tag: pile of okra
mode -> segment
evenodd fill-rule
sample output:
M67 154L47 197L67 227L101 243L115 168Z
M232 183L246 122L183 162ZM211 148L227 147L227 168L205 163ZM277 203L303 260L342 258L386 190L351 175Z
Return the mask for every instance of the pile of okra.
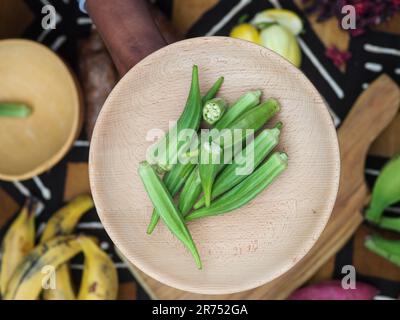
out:
M200 91L197 65L193 66L190 90L185 107L175 126L177 133L184 129L191 129L198 134L203 120L212 128L237 133L239 129L242 146L242 157L238 157L232 152L233 161L226 161L226 147L232 148L226 140L218 139L214 136L197 144L195 151L188 152L188 142L178 140L173 148L158 149L156 159L141 162L138 171L146 191L154 207L153 213L147 231L148 235L152 233L161 218L168 228L188 249L194 258L198 269L203 268L198 251L186 224L189 221L205 217L218 215L232 211L246 205L265 189L287 168L288 158L285 153L277 152L270 154L278 144L282 123L279 122L269 129L264 128L267 122L279 112L280 106L277 100L270 98L261 103L261 90L256 90L245 93L229 107L223 99L216 96L224 80L221 76L202 98ZM252 156L252 170L243 175L236 172L245 164L247 155ZM153 146L155 150L161 143L172 144L169 132ZM190 161L175 162L178 155L189 158ZM248 144L248 132L256 133ZM161 158L159 152L166 152ZM214 161L215 157L221 161Z

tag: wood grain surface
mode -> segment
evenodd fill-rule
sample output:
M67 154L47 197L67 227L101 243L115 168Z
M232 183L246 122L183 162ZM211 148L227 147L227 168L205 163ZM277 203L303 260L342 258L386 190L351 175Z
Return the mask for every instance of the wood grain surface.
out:
M27 103L33 111L29 117L23 119L9 118L0 118L0 125L0 179L9 181L28 179L49 169L63 157L69 149L80 129L82 106L78 87L73 76L68 68L59 57L46 47L36 42L25 40L1 40L0 45L0 66L2 83L0 87L0 101L19 102Z
M330 215L336 196L339 178L339 157L336 133L324 102L309 80L294 66L270 50L248 42L223 37L189 39L166 47L147 57L134 67L117 85L108 98L97 121L91 143L89 167L92 192L100 218L115 244L130 261L150 275L162 282L187 291L203 293L232 293L256 287L277 277L292 267L304 256L319 237ZM203 93L221 74L226 78L220 94L231 103L246 91L259 88L264 92L264 98L273 97L280 101L283 109L273 123L279 120L285 123L279 148L289 155L289 168L272 186L249 204L233 213L192 222L189 227L201 253L204 268L201 272L195 268L192 258L175 237L161 224L150 237L145 232L152 210L152 206L137 173L138 164L145 159L146 151L151 142L145 140L150 129L168 129L168 121L175 121L181 112L186 99L193 64L198 64Z
M309 253L289 271L277 279L253 290L230 295L197 295L172 288L161 284L136 268L132 268L137 278L141 280L150 291L153 296L159 299L285 299L296 289L312 277L324 263L344 245L363 220L362 215L360 211L367 202L368 192L364 177L364 161L370 145L384 128L389 124L398 112L400 101L400 89L388 76L382 75L359 97L338 133L341 153L341 176L338 197L331 217L323 233ZM385 95L385 99L380 98Z

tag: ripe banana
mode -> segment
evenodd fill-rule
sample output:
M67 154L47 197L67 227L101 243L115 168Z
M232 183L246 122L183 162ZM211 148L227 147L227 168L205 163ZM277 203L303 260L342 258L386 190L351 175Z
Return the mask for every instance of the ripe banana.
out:
M35 238L35 222L34 224L35 212L37 207L37 203L34 199L29 199L21 210L18 216L14 221L8 230L4 238L2 246L2 256L0 282L1 294L4 295L6 288L11 277L18 265L34 246Z
M43 300L75 300L76 296L72 282L70 271L68 264L62 264L56 271L55 278L55 288L49 288L43 289L42 296Z
M49 220L45 228L41 237L41 242L47 241L57 236L62 235L66 235L71 233L82 216L86 212L94 206L92 198L88 195L82 195L77 197L65 206L53 214Z
M94 204L92 198L88 195L82 195L77 197L65 206L52 215L44 230L41 238L41 242L47 241L59 235L67 235L71 233L84 213L93 208ZM73 287L70 273L68 265L64 264L59 267L56 272L56 286L54 290L50 288L43 291L43 299L48 300L75 300L76 296Z
M84 236L60 236L46 242L42 243L35 247L21 262L13 274L5 290L3 298L6 300L34 300L38 298L44 284L43 280L45 276L42 272L44 267L50 267L55 270L61 265L69 260L81 251L80 238Z
M79 300L114 300L117 298L118 286L118 275L114 264L107 254L103 251L88 237L83 237L79 239L85 257L84 268L80 290L78 297Z

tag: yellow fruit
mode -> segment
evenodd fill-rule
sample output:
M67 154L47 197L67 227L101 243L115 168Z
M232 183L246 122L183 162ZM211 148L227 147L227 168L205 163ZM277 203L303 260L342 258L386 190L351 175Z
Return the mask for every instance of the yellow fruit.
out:
M250 24L244 23L238 25L233 28L230 34L230 37L236 38L249 41L255 43L259 44L260 42L260 35L257 29L253 26Z
M292 11L284 9L270 9L257 13L250 23L256 26L261 25L264 23L276 23L287 28L294 36L298 35L303 29L303 25L302 21L298 15Z
M114 300L117 298L118 288L118 278L117 271L113 262L105 252L100 249L94 241L87 237L81 237L79 241L85 256L84 269L82 277L81 285L78 297L79 300Z
M35 229L34 222L36 206L35 202L28 201L21 210L18 216L14 221L8 230L3 240L2 246L2 250L1 273L0 278L1 294L4 295L11 277L17 267L28 253L33 249L35 240Z
M75 236L60 236L49 241L38 245L24 258L15 270L9 281L3 297L4 300L36 300L41 292L44 278L43 269L45 267L50 266L56 269L61 265L68 261L81 251L81 247L79 241L79 237Z
M286 28L279 25L273 25L261 31L261 44L279 54L288 60L297 67L300 67L301 63L301 51L298 44L296 37L290 32Z
M88 195L82 195L77 197L52 215L45 228L41 238L41 243L45 242L59 235L67 235L71 234L76 225L82 216L84 214L94 206L92 198ZM75 295L70 274L68 265L64 264L59 267L56 272L56 289L43 290L43 299L48 300L75 300Z

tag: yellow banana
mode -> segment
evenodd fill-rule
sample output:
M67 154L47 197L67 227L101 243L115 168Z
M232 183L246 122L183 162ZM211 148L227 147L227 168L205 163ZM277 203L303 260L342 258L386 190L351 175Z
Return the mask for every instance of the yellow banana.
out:
M43 289L43 300L75 300L76 298L69 268L68 264L62 264L56 271L55 278L55 287L51 288Z
M3 295L10 279L16 268L23 259L34 246L35 238L35 225L34 221L37 201L32 200L28 200L13 223L8 230L4 238L2 246L2 256L0 282L1 294Z
M89 210L94 206L92 198L88 195L82 195L77 197L65 206L52 215L47 224L45 228L41 237L41 242L49 240L57 236L62 235L70 234L73 230L83 214Z
M81 246L79 240L81 236L60 236L38 245L22 260L13 274L6 288L3 298L6 300L33 300L37 299L45 283L45 276L43 273L46 267L55 270L61 265L69 260L81 251Z
M83 237L79 239L85 258L84 267L78 300L114 300L117 298L118 286L118 275L114 264L107 254L98 247L93 240L87 237Z
M49 240L59 235L67 235L71 233L82 216L85 213L94 206L92 198L88 195L82 195L77 197L65 206L52 215L45 228L41 238L41 243ZM56 271L56 286L54 289L50 288L43 291L43 299L48 300L75 300L75 295L68 265L64 264L59 267Z

